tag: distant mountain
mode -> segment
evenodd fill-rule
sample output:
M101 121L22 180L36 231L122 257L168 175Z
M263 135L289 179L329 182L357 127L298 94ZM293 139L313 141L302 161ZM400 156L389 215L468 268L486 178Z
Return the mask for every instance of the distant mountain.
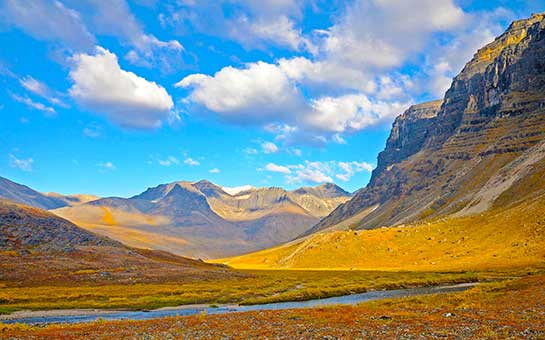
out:
M68 205L62 198L47 196L28 187L11 181L5 178L0 177L0 197L19 203L28 205L44 209L53 209L63 207Z
M512 23L505 33L478 51L473 58L453 81L443 100L413 106L395 120L386 148L378 157L378 164L367 187L357 192L351 200L341 205L304 235L309 235L318 231L336 229L367 229L435 219L447 216L467 216L510 204L540 193L545 189L545 182L540 171L545 159L545 13ZM523 191L516 194L510 190L526 178L534 178Z
M148 282L164 282L170 280L185 280L199 278L212 278L231 274L222 268L159 251L151 251L127 247L121 243L85 230L64 219L42 209L27 206L0 199L0 276L4 284L15 286L48 282L48 284L75 282L108 282L125 283Z
M2 177L0 177L0 198L8 199L14 202L44 209L54 209L62 207L76 205L98 199L98 197L91 195L63 195L55 193L41 193L30 188L24 185L19 184Z
M312 188L303 188L292 191L287 191L281 188L261 188L245 187L238 190L226 190L219 186L206 180L193 183L180 181L156 186L130 198L102 198L81 205L53 210L55 213L68 219L83 227L98 233L103 234L133 246L146 248L159 249L182 255L207 258L233 255L265 248L290 240L304 232L337 206L350 198L350 194L333 184L327 184Z

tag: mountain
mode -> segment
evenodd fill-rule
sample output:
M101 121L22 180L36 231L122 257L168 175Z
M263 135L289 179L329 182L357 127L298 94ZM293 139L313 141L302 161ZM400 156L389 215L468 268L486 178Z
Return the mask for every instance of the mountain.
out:
M368 185L297 239L280 246L254 253L218 261L239 268L330 268L384 270L469 270L479 268L499 268L543 265L545 257L545 93L545 13L512 23L505 33L478 51L453 82L442 100L412 106L395 120L384 151L379 154L377 166Z
M292 191L287 191L281 188L260 188L246 187L240 190L227 190L206 180L193 183L181 181L158 185L130 198L103 198L75 206L56 209L55 213L85 228L121 241L132 246L153 249L159 249L186 256L208 258L234 255L266 248L291 240L319 221L336 207L350 198L350 194L333 184L327 184L312 188L303 188Z
M71 206L88 202L99 198L92 195L63 195L55 193L41 193L30 188L24 185L19 184L2 177L0 177L0 197L19 203L43 209L54 209L67 206Z
M54 209L68 205L63 199L46 195L38 192L28 187L11 181L5 178L0 177L0 197L20 203L44 209Z
M367 229L435 219L449 215L462 216L484 212L500 200L505 204L514 203L523 198L514 196L506 200L505 195L516 182L528 176L536 176L536 168L543 162L545 137L545 25L544 14L536 14L530 18L512 23L508 30L494 41L478 51L473 58L453 81L443 100L413 106L395 120L386 148L378 157L378 164L367 187L357 192L351 200L341 205L319 223L304 234L309 235L322 230ZM528 194L542 190L545 182L539 180L526 189Z
M163 282L171 280L208 279L231 275L226 269L159 251L152 251L127 247L121 243L85 230L64 219L42 209L27 206L0 199L0 274L3 284L19 286L47 282L52 285L70 282L94 283L98 282L111 283Z

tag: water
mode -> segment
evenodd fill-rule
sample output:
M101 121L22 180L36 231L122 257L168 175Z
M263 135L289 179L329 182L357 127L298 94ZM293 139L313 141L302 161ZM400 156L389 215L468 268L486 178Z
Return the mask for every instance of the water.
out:
M88 314L80 315L54 315L35 317L29 317L8 319L0 321L7 324L12 323L40 324L61 323L82 323L95 321L99 319L106 320L143 320L169 317L193 315L202 313L215 314L268 310L277 310L320 307L336 305L355 305L366 301L440 293L454 292L458 292L466 290L476 285L476 283L465 283L455 285L405 289L378 291L374 291L358 294L354 294L336 297L303 301L284 302L245 306L234 305L230 306L223 306L215 308L211 307L194 307L182 306L174 308L168 308L149 311L130 311L94 312L90 310Z

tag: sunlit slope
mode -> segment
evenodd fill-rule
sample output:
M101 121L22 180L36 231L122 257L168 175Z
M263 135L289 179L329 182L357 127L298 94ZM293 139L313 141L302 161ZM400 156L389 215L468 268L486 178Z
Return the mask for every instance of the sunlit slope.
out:
M467 217L449 218L429 223L371 230L325 232L282 246L242 256L217 261L236 268L270 269L277 268L292 268L386 270L452 270L497 269L545 264L545 196L540 196L524 203L506 208L495 208L485 213Z

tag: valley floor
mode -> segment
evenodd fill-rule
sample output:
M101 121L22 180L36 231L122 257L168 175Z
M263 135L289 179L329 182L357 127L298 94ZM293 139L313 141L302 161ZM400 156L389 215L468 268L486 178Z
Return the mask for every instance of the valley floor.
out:
M130 321L98 322L90 324L54 325L43 327L34 327L23 325L0 325L0 337L29 339L54 338L132 339L137 338L153 339L176 338L225 338L230 339L255 338L398 338L520 338L541 339L545 337L545 275L535 275L494 283L486 283L462 293L442 294L365 303L355 307L345 306L341 307L255 312L219 315L203 315L144 321Z

